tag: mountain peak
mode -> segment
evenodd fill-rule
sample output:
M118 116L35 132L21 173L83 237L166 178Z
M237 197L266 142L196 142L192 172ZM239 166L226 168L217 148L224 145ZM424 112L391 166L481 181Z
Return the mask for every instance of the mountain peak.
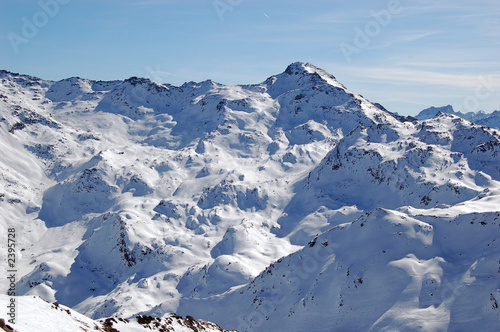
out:
M448 106L436 107L433 106L423 110L415 117L418 120L425 120L437 117L442 113L451 114L463 118L467 120L481 125L485 125L494 128L500 128L500 112L496 111L491 113L487 113L483 111L463 113L459 111L455 111L451 105L446 105Z
M294 62L287 67L284 73L285 74L293 76L299 76L306 75L315 74L326 80L328 79L332 79L336 81L335 77L321 68L317 67L310 63Z
M436 107L432 106L421 111L416 117L418 120L422 120L429 119L436 116L439 112L454 114L456 113L451 105L446 105L448 106Z
M301 74L308 73L312 72L308 69L312 67L317 69L318 68L310 64L309 63L305 64L302 62L294 62L287 67L284 73L288 74L289 75L296 75Z
M283 73L269 77L264 83L268 86L268 91L272 97L276 97L285 92L290 90L294 90L300 88L313 88L319 86L328 85L348 91L343 85L338 82L334 76L324 70L317 67L309 63L296 62L289 65Z
M168 312L214 320L224 328L244 330L318 330L333 326L340 330L402 330L428 323L429 312L442 330L453 329L476 316L464 330L487 330L498 321L497 265L500 191L500 132L442 115L423 122L402 122L358 94L343 87L331 74L310 64L297 62L260 84L223 86L211 81L193 82L177 87L135 77L122 81L99 82L75 78L58 81L36 81L26 76L0 78L0 143L2 147L0 186L0 226L27 235L17 245L26 259L19 260L16 295L40 295L48 301L70 306L93 318L128 317L133 325L138 315L155 317L154 324ZM49 304L23 302L24 312L59 312ZM53 319L66 330L75 315L63 315ZM137 330L131 324L128 329L115 324L116 330ZM95 321L78 316L92 328ZM36 316L22 315L36 325Z

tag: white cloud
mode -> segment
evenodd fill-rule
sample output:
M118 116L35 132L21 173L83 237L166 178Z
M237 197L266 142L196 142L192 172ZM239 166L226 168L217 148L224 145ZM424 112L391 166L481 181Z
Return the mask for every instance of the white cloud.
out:
M483 80L488 80L494 86L500 87L500 72L486 72L482 75L470 74L462 74L444 73L435 71L421 70L417 70L408 68L394 67L373 67L369 68L351 67L346 67L343 71L360 78L375 81L386 81L412 84L443 85L452 87L475 88Z

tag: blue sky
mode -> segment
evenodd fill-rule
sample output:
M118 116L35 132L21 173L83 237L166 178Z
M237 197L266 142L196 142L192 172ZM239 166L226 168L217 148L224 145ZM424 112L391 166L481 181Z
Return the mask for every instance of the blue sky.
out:
M56 80L74 76L98 80L124 79L133 76L148 77L160 82L180 85L185 82L209 79L225 84L260 83L270 76L284 71L287 65L296 61L309 62L330 72L344 85L374 102L379 102L391 111L412 115L429 106L453 105L456 111L500 110L500 0L382 0L319 0L315 1L247 0L25 0L0 0L0 69Z

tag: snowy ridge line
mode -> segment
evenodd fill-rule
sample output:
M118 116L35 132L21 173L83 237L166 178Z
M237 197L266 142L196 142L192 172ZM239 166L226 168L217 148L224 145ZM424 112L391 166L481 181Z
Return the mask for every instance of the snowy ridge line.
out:
M126 319L118 317L112 317L104 319L94 320L80 314L70 308L56 302L52 303L47 302L38 297L32 296L17 297L22 313L19 317L19 321L14 324L9 323L2 319L0 321L0 329L11 332L66 332L71 331L134 332L147 330L152 331L176 331L189 332L193 331L200 332L223 332L228 331L221 328L216 324L201 320L196 320L190 316L183 317L173 314L165 315L162 319L144 315L138 315L132 318ZM0 295L0 302L4 303L5 299L5 295Z
M27 301L36 295L51 303L57 302L83 315L92 322L113 317L118 325L139 315L163 320L175 313L213 322L226 329L246 331L313 330L456 330L461 328L494 331L499 319L499 271L500 131L473 123L454 114L441 113L424 120L400 117L348 90L330 74L313 65L297 62L259 84L227 86L208 80L175 86L135 77L122 81L106 82L72 78L56 82L0 71L0 230L16 227L18 281L15 288ZM42 312L52 309L33 303ZM7 250L0 251L2 261Z
M436 116L440 113L446 113L456 115L463 118L467 120L481 125L485 125L496 129L500 129L500 111L494 111L490 113L487 113L483 111L462 113L461 111L456 112L451 105L440 107L432 107L422 110L415 118L419 120L424 120L429 119Z

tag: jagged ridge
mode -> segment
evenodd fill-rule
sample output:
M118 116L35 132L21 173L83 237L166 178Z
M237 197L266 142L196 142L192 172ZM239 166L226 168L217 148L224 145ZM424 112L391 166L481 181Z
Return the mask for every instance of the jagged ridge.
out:
M227 328L236 328L242 316L248 327L270 328L279 321L283 327L297 326L298 318L279 309L259 324L247 322L257 308L247 302L249 296L243 289L261 279L281 290L263 271L271 263L293 253L289 270L304 264L301 257L318 233L322 240L339 231L328 229L369 217L373 224L387 225L387 220L411 218L412 224L439 229L435 223L450 221L443 215L452 214L463 223L496 225L499 181L499 132L447 114L424 121L404 121L343 87L333 76L310 64L292 63L284 72L255 85L227 86L210 81L187 83L179 87L159 84L146 79L132 78L124 81L98 82L77 78L53 82L5 72L0 73L1 142L4 153L0 158L2 172L0 198L4 229L14 224L25 237L18 243L22 253L18 288L22 294L39 295L52 302L58 300L93 318L113 316L131 317L141 312L160 317L171 311L215 320ZM330 311L313 310L316 320L308 321L310 328L322 328L322 324L406 328L396 310L389 310L401 293L396 289L389 293L386 310L356 323L354 316L334 314ZM443 270L445 280L455 280L469 261L496 249L497 228L488 226L488 236L483 239L490 246L475 249L467 261L458 259L459 248L438 250L445 238L433 235L435 247L425 259L438 266L443 258L455 268ZM344 264L364 266L379 278L394 272L386 267L411 254L421 259L422 242L414 242L409 234L404 245L393 258L372 264L352 254ZM329 254L344 255L343 247L362 248L367 228L349 226L352 239ZM378 248L390 233L394 246L401 242L390 226L373 238L369 245ZM497 311L482 311L487 306L470 310L483 320L483 329L498 317ZM442 326L454 326L458 321L444 319L455 310L447 305L434 313ZM495 287L487 278L477 282L478 288L490 289L493 300L497 298ZM405 312L405 319L419 325L420 310ZM240 290L243 310L229 312ZM463 232L462 226L446 228L450 239ZM307 274L303 282L312 288L317 272ZM349 292L344 295L356 313L356 296ZM297 307L300 299L290 297L283 309ZM414 276L401 276L400 291ZM365 303L373 303L379 294L367 293ZM345 271L330 270L334 280L342 277ZM314 292L327 293L328 281ZM204 307L217 296L217 306ZM423 309L431 303L419 298ZM476 233L483 229L474 227L467 230ZM486 303L481 292L478 303ZM334 305L322 298L324 306Z

